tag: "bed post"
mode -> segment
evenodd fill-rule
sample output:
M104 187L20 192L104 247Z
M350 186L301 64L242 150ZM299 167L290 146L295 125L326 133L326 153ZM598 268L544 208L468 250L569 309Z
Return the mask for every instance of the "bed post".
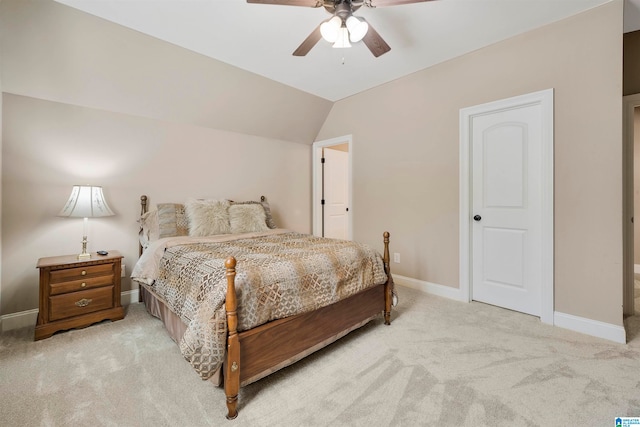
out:
M384 321L385 325L390 325L390 318L392 302L393 280L391 275L390 266L389 245L389 241L390 233L386 231L383 233L384 241L384 251L383 256L385 271L388 277L387 281L384 288L385 294L385 298Z
M224 365L224 385L226 397L226 402L228 410L227 419L234 419L238 416L237 405L240 381L240 345L237 330L237 304L235 288L235 272L236 260L234 257L229 257L225 262L227 282L226 303L225 303L228 333L227 338L227 353Z
M147 203L148 199L146 195L141 195L140 200L141 206L140 221L141 223L141 217L147 212L148 208ZM143 249L142 244L139 244L139 256L141 256L143 251ZM141 225L142 227L142 222Z
M140 219L139 217L140 225L141 229L140 230L140 234L142 231L142 222L141 218L148 210L148 205L147 203L148 199L146 195L141 195L140 200L141 206ZM142 287L138 283L138 302L141 303L143 302L143 298ZM141 242L140 244L140 239L138 239L139 243L139 258L143 252L143 248Z

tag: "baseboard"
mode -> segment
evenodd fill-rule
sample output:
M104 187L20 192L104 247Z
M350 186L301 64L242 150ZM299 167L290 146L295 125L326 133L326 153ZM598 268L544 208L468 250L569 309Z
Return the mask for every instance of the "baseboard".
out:
M139 301L139 290L137 289L133 289L135 290L125 291L121 293L121 304L124 306L134 303L138 303Z
M558 312L555 312L553 321L555 326L620 343L626 343L626 333L624 327L610 324L594 320ZM432 283L398 275L394 274L393 277L396 284L418 290L426 293L443 297L458 301L469 302L463 299L459 289ZM635 267L640 269L640 264Z
M3 315L2 318L2 331L6 331L34 325L36 322L39 310L37 309L32 309L25 311Z
M626 343L626 333L624 327L606 323L590 319L567 314L559 312L554 312L554 325L560 327L574 331L624 344Z
M396 284L418 290L426 293L459 301L463 301L461 295L460 289L424 281L395 274L393 274L393 279Z
M640 264L634 264L634 274L640 274Z
M1 327L0 331L6 331L34 325L37 321L38 309L33 309L20 312L0 316L0 323ZM121 304L124 306L138 302L139 289L134 289L136 290L126 291L121 293Z

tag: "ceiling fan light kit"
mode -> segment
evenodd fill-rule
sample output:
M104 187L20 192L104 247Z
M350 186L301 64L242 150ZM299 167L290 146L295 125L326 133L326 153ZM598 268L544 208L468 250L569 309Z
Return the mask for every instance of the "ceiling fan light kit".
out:
M330 43L335 43L338 38L339 32L342 26L342 21L340 17L335 16L327 21L322 23L320 27L321 34L323 39Z
M351 45L349 41L349 33L346 27L342 26L339 30L337 39L333 45L332 47L335 48L347 48L351 47Z
M355 43L361 41L367 33L369 26L367 22L363 21L352 15L347 18L346 22L346 26L349 32L350 40Z
M350 42L356 43L362 40L374 56L378 57L392 49L382 38L363 18L354 17L353 12L364 6L372 8L424 2L433 0L247 0L247 3L298 6L317 8L324 7L326 11L333 15L330 19L320 24L300 45L293 53L294 56L305 56L317 43L321 38L332 44L334 48L344 48L351 47Z

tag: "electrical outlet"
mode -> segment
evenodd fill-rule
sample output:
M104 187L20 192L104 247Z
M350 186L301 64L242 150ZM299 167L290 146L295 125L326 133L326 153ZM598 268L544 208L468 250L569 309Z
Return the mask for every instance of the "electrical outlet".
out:
M125 278L126 276L126 269L125 264L121 264L121 278Z
M400 254L398 253L394 253L394 263L400 263Z

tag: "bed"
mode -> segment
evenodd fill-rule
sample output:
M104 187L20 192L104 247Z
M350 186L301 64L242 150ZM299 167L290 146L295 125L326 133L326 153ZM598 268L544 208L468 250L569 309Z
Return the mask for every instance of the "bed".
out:
M258 380L307 356L382 315L389 326L392 303L395 296L389 265L389 232L383 232L383 255L363 244L301 234L275 226L266 200L243 202L189 199L185 204L160 204L149 210L148 198L143 195L141 201L140 257L133 270L131 278L139 284L140 298L152 315L162 319L169 334L179 345L183 355L201 377L219 385L224 384L228 420L238 416L238 395L240 387Z

